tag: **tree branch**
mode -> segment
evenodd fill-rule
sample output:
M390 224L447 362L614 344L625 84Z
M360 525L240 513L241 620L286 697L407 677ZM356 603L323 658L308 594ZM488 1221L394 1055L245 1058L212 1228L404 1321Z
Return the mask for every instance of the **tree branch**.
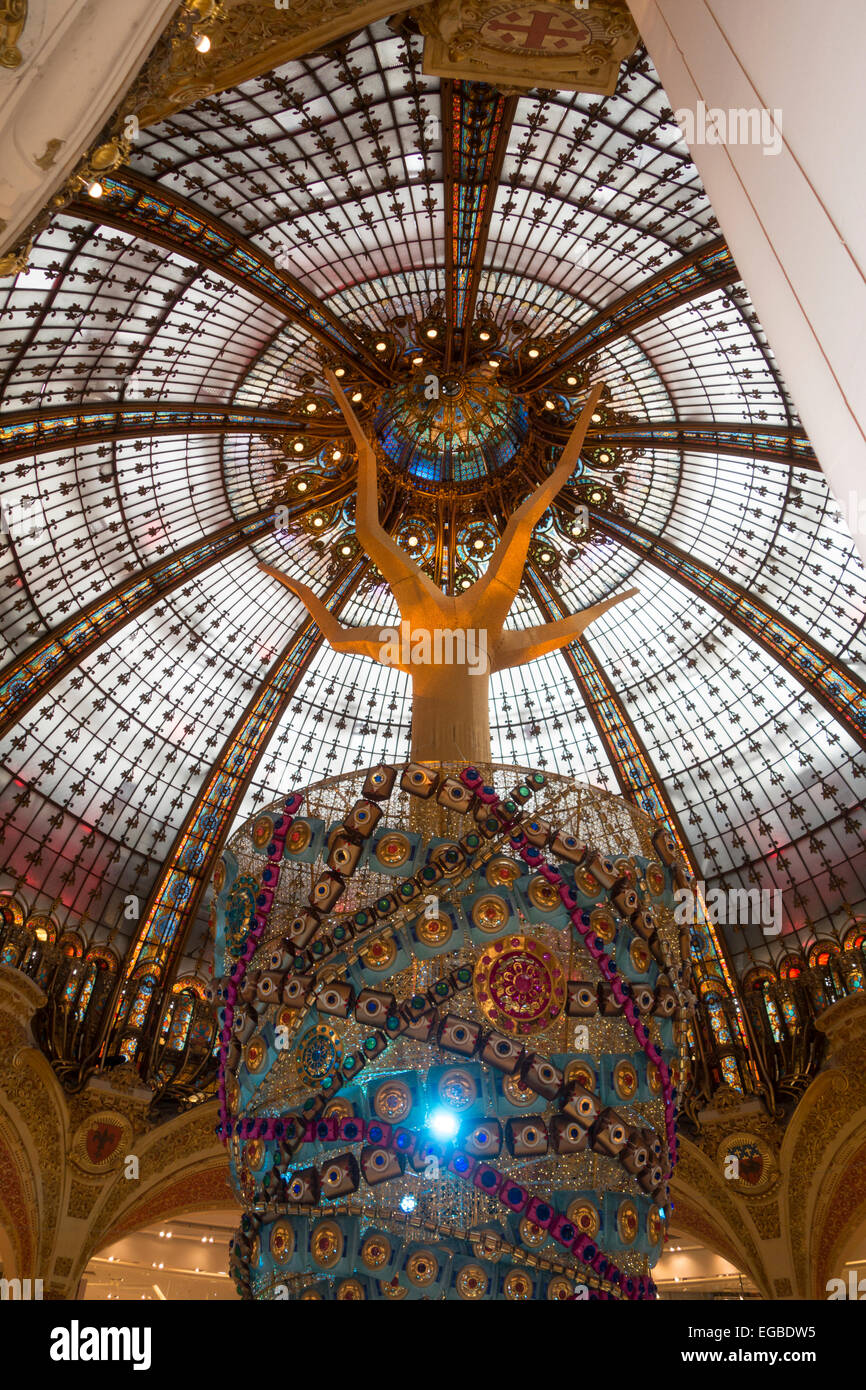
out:
M443 595L433 582L383 528L379 518L376 458L375 452L338 380L330 370L325 372L326 377L336 400L345 418L357 448L358 462L356 517L356 534L361 547L377 566L389 585L402 615L406 617L401 600L401 590L409 603L415 600L419 587L429 599L441 604Z
M526 629L503 632L499 641L494 648L491 657L491 670L496 671L527 663L552 651L558 650L576 639L594 621L605 612L625 600L638 594L639 590L632 588L624 593L606 600L590 608L554 621Z
M603 383L597 383L593 388L554 471L511 516L484 575L457 599L458 609L470 609L475 613L478 625L494 631L501 628L520 586L533 529L574 471L593 414L603 389Z
M265 564L259 564L259 568L277 580L298 597L318 626L327 642L335 651L367 656L381 663L382 640L380 636L381 626L372 626L355 628L342 626L307 585L292 579L276 568Z

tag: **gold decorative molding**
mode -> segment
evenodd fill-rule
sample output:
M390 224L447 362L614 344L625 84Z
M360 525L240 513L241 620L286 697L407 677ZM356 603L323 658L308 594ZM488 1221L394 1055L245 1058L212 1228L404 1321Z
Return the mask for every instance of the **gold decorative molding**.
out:
M616 89L621 62L633 52L639 41L638 31L624 0L590 0L586 9L577 9L571 0L436 0L413 14L425 38L423 68L428 75L486 82L510 93L539 88L562 89L609 95Z
M291 0L286 9L258 0L223 0L217 7L208 0L186 0L180 21L173 24L156 46L123 103L122 111L136 114L142 125L149 125L209 95L234 86L341 39L377 21L411 8L400 0ZM205 54L195 48L193 33L203 28L211 43Z
M23 56L17 43L25 26L28 14L28 0L0 0L0 66L9 69L14 69L20 66L23 60Z

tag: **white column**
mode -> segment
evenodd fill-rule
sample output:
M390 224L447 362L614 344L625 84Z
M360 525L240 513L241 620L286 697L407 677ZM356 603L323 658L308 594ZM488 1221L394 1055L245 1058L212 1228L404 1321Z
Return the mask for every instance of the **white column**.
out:
M29 0L27 19L17 46L22 58L17 67L0 67L0 255L15 246L35 217L64 182L118 106L177 5L177 0Z
M724 111L755 108L781 112L779 153L765 154L763 144L732 144L691 143L692 156L800 415L862 556L866 559L866 176L862 137L866 119L866 86L861 65L866 43L866 6L862 0L662 0L627 0L674 110L698 110L698 103Z

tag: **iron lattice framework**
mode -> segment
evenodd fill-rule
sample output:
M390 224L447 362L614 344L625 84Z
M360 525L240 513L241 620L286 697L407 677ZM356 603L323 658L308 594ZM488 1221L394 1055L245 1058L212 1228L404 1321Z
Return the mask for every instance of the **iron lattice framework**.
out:
M40 893L40 909L120 947L128 980L152 946L167 976L195 956L207 876L233 823L301 772L350 770L408 737L400 680L331 659L290 598L276 595L253 567L257 556L290 565L362 623L394 619L375 571L360 569L353 546L353 453L324 386L323 367L336 367L368 426L388 394L412 425L411 391L447 382L448 427L465 450L459 417L467 373L491 373L526 425L510 459L488 448L487 475L469 498L450 482L416 488L382 456L391 531L452 592L478 572L522 486L550 471L591 379L603 376L609 388L571 486L539 526L514 621L523 626L602 598L636 574L643 600L568 651L564 689L549 659L495 689L494 735L528 764L568 756L589 780L611 779L669 827L685 857L708 881L752 883L756 864L786 891L786 935L779 947L707 934L724 976L808 943L817 930L837 934L866 894L858 809L864 733L856 565L817 466L645 55L638 51L610 99L546 92L521 98L422 76L418 39L375 25L335 52L300 61L176 114L144 135L127 168L103 180L102 197L73 204L35 244L33 275L7 287L8 347L0 437L7 567L4 618L10 640L0 686L7 751L6 839L11 888ZM147 711L132 700L122 643L131 637ZM145 909L133 936L118 909L127 892L141 892ZM750 758L740 759L719 711L735 714ZM140 1043L152 1052L163 1001L156 995ZM730 778L741 788L740 811L725 804Z

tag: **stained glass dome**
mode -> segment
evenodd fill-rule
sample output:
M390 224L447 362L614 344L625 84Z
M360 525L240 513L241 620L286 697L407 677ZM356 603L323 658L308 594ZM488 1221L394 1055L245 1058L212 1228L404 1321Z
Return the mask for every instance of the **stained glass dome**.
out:
M786 908L780 940L734 928L727 945L738 967L782 956L866 911L861 717L866 599L863 572L649 58L638 49L610 97L546 90L489 100L498 167L492 183L460 182L463 86L424 75L421 37L379 21L337 45L198 101L142 132L127 166L104 180L103 196L66 207L35 240L29 273L2 281L3 640L12 712L3 743L4 885L57 924L130 943L138 927L124 912L130 892L183 937L184 968L192 972L206 947L211 846L283 789L404 755L410 738L407 683L399 673L329 651L309 630L301 604L258 569L259 560L291 570L350 624L393 624L394 605L370 569L334 569L351 522L351 478L328 475L311 501L322 527L274 516L282 448L310 393L324 394L323 358L362 362L359 380L395 474L409 467L414 501L383 495L395 532L439 482L496 488L514 462L548 470L567 436L568 411L525 439L526 417L543 418L547 390L578 404L585 374L608 383L607 414L587 443L583 467L611 489L582 528L564 514L550 515L509 622L525 628L635 586L641 598L608 612L579 645L493 677L494 758L568 772L673 817L708 888L780 887ZM524 325L496 348L503 394L480 423L469 392L428 402L377 364L376 343L396 322L421 323L438 301L455 326L473 294L499 328ZM460 516L453 546L430 533L431 567L445 585L495 540L499 503ZM472 188L490 187L485 235L464 246L451 233L478 225ZM178 873L194 888L185 906L173 892ZM440 460L431 441L443 427L452 441Z
M394 466L414 485L422 488L446 484L476 492L485 482L508 471L528 433L528 413L525 403L497 384L490 369L435 377L387 393L376 416L375 429L383 450Z

